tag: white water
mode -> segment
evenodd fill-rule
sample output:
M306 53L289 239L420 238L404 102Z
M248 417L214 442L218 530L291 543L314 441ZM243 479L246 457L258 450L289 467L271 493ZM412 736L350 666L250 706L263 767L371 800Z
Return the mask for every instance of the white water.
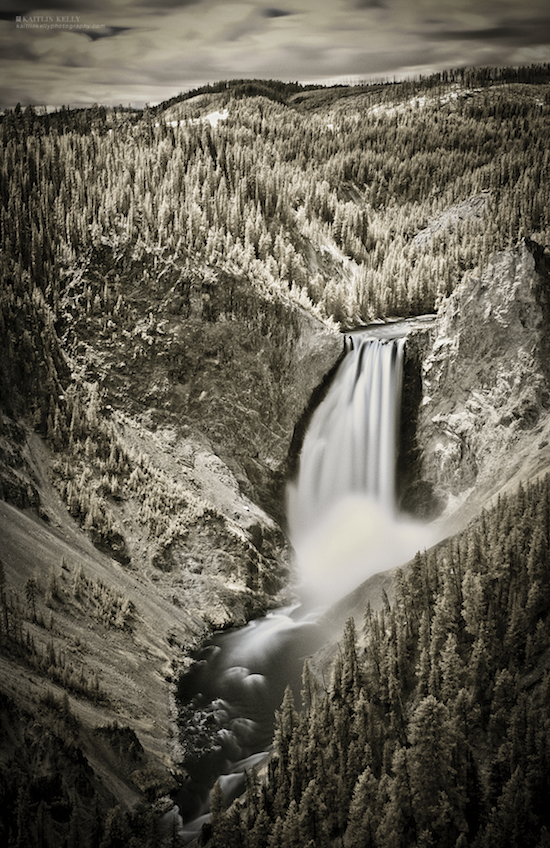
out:
M197 736L201 726L209 728L215 744L206 749L201 757L184 762L191 779L181 789L175 799L178 806L164 819L167 829L175 814L180 835L186 843L198 836L203 824L209 820L209 791L215 780L219 778L227 803L241 793L244 787L244 773L267 757L271 746L275 710L279 710L287 684L299 696L304 658L319 650L327 636L312 620L294 618L299 610L298 606L275 611L239 629L217 634L197 653L196 662L179 681L178 700L193 705L186 733Z
M338 599L374 574L404 563L429 542L425 525L406 519L398 514L395 503L395 485L405 338L382 340L358 333L348 338L349 350L325 398L314 413L302 447L297 482L288 489L288 514L291 538L297 555L303 597L317 604L325 605Z

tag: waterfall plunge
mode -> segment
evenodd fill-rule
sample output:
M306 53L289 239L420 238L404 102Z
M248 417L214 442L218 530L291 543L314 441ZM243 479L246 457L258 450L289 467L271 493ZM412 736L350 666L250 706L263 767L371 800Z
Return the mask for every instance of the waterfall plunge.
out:
M426 526L400 517L395 508L395 475L405 338L381 340L355 333L348 341L348 351L326 396L313 415L302 447L298 478L288 491L288 514L291 537L297 556L302 583L301 592L304 599L320 605L335 601L374 574L404 563L426 544Z

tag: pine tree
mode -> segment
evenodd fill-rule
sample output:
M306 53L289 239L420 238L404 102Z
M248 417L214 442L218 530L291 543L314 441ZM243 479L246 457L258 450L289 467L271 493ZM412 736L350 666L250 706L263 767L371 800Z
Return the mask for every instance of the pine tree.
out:
M330 839L326 824L326 809L322 799L321 792L315 780L311 780L300 800L298 811L298 825L301 845L305 846L312 845L316 848L330 848Z
M301 694L303 706L307 713L309 714L315 706L319 690L319 685L317 680L311 672L307 658L304 663L302 674L302 687Z
M457 638L454 632L448 633L439 661L441 685L440 683L441 698L444 703L453 703L464 683L464 669L458 651L458 647Z
M348 825L345 834L345 845L351 848L361 845L365 848L376 848L376 834L379 823L379 818L377 806L378 782L372 772L371 767L367 766L358 779L354 789L349 811Z
M460 832L466 829L463 813L465 804L464 790L456 781L457 772L454 766L454 756L456 741L447 707L432 695L428 695L417 706L410 723L410 749L407 753L408 772L410 777L411 802L418 835L426 831L433 834L437 844L443 848L454 845Z
M25 586L25 595L30 612L32 621L36 622L36 601L38 586L35 578L32 577L27 579Z

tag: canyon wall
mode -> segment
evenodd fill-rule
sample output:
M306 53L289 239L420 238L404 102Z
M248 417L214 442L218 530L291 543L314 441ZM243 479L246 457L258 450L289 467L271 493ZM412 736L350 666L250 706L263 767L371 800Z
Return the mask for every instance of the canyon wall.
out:
M422 493L434 514L444 511L460 515L463 522L499 492L550 468L550 407L549 268L542 249L534 242L524 240L514 249L495 254L480 277L469 277L442 303L433 327L429 333L412 340L409 356L411 366L406 394L412 401L411 413L416 425L416 439L412 448L418 473L413 489Z
M180 779L173 687L192 650L214 629L243 624L286 598L291 558L289 547L279 522L284 510L284 487L293 435L314 393L343 353L343 338L294 302L251 287L251 282L216 269L156 268L143 257L117 256L105 245L66 289L55 326L39 296L4 301L5 349L0 368L0 568L1 579L0 672L4 685L0 724L9 719L10 736L0 761L0 788L13 783L9 763L17 760L30 782L57 785L56 757L69 738L89 779L86 793L98 792L103 813L115 804L128 808L163 795ZM56 727L53 749L36 766L33 750ZM47 345L32 341L35 325L48 329Z

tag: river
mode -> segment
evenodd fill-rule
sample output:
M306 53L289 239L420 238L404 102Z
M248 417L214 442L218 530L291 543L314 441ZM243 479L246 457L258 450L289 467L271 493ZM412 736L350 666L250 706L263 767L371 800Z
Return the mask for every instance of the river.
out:
M180 834L189 841L197 835L208 816L209 790L219 776L227 803L241 793L244 787L244 770L257 766L268 757L271 747L275 711L280 707L286 686L290 684L299 705L302 672L305 659L326 643L326 632L319 624L316 616L306 614L301 605L271 612L263 618L250 622L246 627L214 634L195 656L195 662L179 683L177 698L184 706L180 726L183 737L191 740L192 749L199 752L199 756L190 756L184 765L190 777L175 799L183 822Z

